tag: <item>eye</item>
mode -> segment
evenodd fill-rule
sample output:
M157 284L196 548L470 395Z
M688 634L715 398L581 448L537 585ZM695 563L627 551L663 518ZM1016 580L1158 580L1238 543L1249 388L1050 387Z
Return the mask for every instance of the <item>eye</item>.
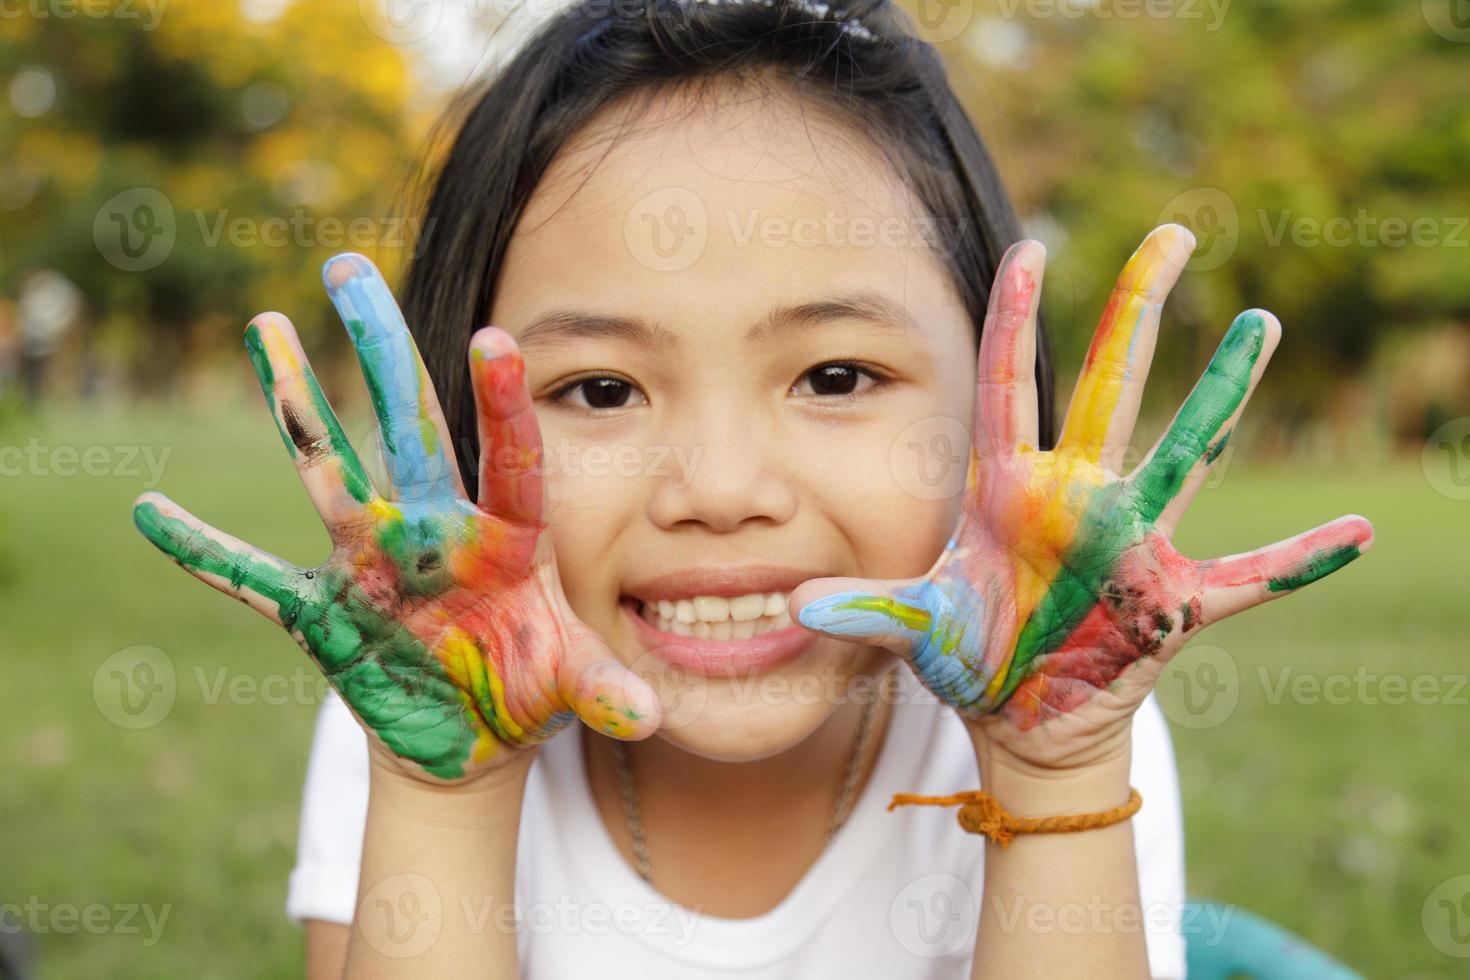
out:
M589 411L605 411L646 404L646 398L636 385L626 379L607 375L579 377L556 388L549 396L552 403Z
M803 395L809 394L821 397L852 397L885 383L888 379L873 369L849 362L834 362L817 366L807 371L792 389L792 394Z

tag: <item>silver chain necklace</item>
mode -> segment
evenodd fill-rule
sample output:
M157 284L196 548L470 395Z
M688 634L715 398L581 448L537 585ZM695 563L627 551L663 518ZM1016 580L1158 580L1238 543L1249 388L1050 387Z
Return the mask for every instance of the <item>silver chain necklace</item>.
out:
M631 837L639 875L648 883L652 884L651 862L638 799L634 783L627 743L614 738L612 745L618 781L627 827ZM823 842L824 849L838 830L847 820L851 811L861 770L861 761L866 754L873 732L873 723L879 698L875 696L865 704L853 750L846 764L841 791L828 821ZM890 670L879 683L885 695L894 672Z

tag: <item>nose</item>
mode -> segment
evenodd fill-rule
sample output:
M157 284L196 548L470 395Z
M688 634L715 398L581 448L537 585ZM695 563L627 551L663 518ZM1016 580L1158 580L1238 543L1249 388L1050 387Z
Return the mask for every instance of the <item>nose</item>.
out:
M649 499L649 517L656 526L670 530L699 527L715 533L730 533L748 525L781 525L791 520L797 511L797 495L787 474L791 472L780 454L780 441L775 424L757 422L751 414L729 404L689 414L683 419L669 447L675 464L660 478Z

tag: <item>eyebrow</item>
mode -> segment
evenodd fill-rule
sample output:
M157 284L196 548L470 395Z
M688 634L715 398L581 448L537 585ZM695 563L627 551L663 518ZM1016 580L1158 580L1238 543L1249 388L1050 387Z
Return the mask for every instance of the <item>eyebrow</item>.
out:
M560 308L537 317L519 334L518 343L521 347L547 347L578 340L600 338L618 339L645 348L678 346L679 337L661 325L632 317L617 316ZM878 292L864 290L774 309L747 332L747 340L763 340L776 333L842 319L861 320L877 326L913 329L914 324L904 309Z
M777 308L748 332L747 339L758 340L774 334L805 326L813 326L834 320L847 319L862 320L873 325L911 330L915 325L904 309L877 291L861 290L791 306Z
M520 347L551 346L583 339L606 338L620 339L635 345L649 348L677 345L677 337L663 327L639 319L563 309L551 311L536 318L520 335L517 341Z

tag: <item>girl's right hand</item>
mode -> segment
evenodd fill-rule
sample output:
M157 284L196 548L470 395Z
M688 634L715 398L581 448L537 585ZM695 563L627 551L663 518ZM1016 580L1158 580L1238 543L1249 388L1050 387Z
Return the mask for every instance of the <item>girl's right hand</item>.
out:
M430 782L463 781L496 768L580 717L602 733L625 739L645 738L657 728L662 714L651 688L611 657L603 642L573 614L562 592L542 511L541 440L518 349L509 335L488 326L473 336L469 356L481 437L479 505L467 500L439 403L405 322L383 278L366 258L350 253L334 257L323 269L328 291L351 335L377 417L391 495L378 494L321 391L290 322L278 313L261 314L246 328L246 346L284 441L335 546L325 565L302 569L200 522L162 495L145 493L134 505L134 522L152 543L192 574L281 624L302 645L364 726L408 773Z
M1131 473L1121 466L1136 421L1165 297L1193 251L1194 236L1180 225L1156 228L1124 269L1092 343L1055 448L1040 449L1036 384L1036 324L1045 251L1036 241L1016 244L1000 263L980 344L970 474L958 529L926 577L899 581L832 579L804 583L790 598L801 624L839 638L881 645L908 659L928 688L958 711L989 748L1007 752L1025 767L1055 771L1122 755L1131 735L1131 719L1172 657L1205 626L1290 593L1340 569L1369 548L1374 534L1368 521L1353 514L1259 550L1218 559L1192 560L1172 547L1173 531L1228 441L1280 337L1280 324L1268 311L1250 310L1237 317L1201 378L1154 449Z

